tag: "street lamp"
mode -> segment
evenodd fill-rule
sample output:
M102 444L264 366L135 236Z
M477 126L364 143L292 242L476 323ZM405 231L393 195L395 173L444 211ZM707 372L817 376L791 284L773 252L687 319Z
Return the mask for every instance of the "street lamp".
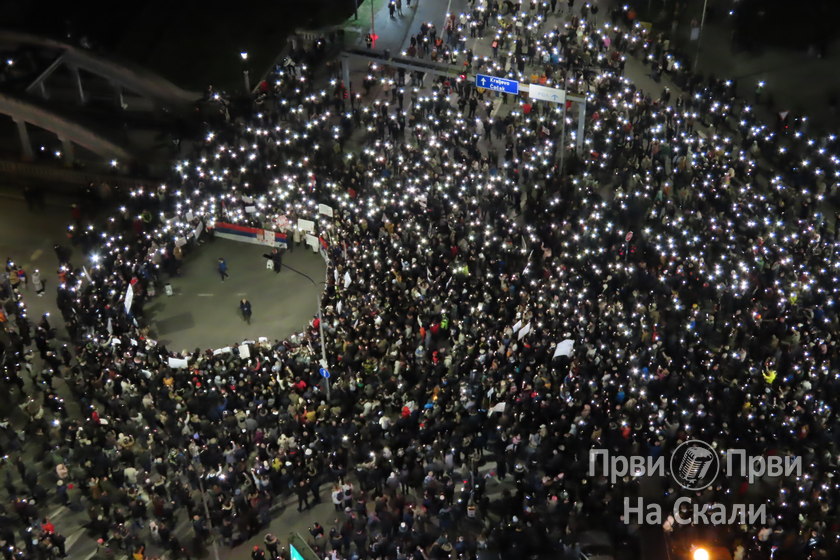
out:
M207 498L207 494L205 491L202 478L205 475L196 473L198 478L200 491L201 493L204 510L210 532L213 533L213 524L208 505ZM217 542L215 535L212 535L212 539L211 544L215 560L220 560L219 552Z
M372 39L374 45L377 37L375 30L374 4L374 0L370 0L371 18L371 32L370 32Z
M560 152L559 173L560 177L563 177L565 158L566 118L567 114L566 111L567 104L564 98L562 105L561 141L560 146ZM564 74L563 92L566 93L568 89L568 75L572 70L569 66Z
M245 66L243 70L244 83L246 94L250 92L251 88L250 87L250 82L249 71L247 67L248 51L241 51L240 54L241 57Z
M316 294L319 328L319 334L321 342L321 367L328 370L328 365L326 353L326 342L324 334L322 310L321 291L318 283L307 274L289 266L284 263L284 267L306 278L316 289ZM330 402L330 381L329 377L324 377L327 402Z
M692 70L696 72L697 67L699 59L702 38L702 34L705 22L707 9L707 4L708 0L704 0L701 18L700 25L698 32L696 49L694 62Z

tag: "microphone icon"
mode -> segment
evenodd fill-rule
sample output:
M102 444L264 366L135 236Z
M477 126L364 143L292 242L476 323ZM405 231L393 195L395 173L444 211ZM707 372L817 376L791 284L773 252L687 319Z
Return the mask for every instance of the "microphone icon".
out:
M719 461L715 450L705 442L697 440L689 440L680 445L671 457L671 473L677 483L684 488L693 491L701 490L709 486L717 476L719 468ZM675 468L678 459L679 467ZM681 450L682 457L678 458Z

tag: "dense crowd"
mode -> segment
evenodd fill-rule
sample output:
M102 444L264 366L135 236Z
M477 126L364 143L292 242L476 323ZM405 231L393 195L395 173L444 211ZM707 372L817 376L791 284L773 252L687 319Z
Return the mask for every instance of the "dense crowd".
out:
M15 498L1 533L4 558L62 556L63 539L43 514L50 499L87 513L100 558L126 552L142 559L150 542L175 558L200 552L212 535L229 547L262 533L286 495L296 495L298 510L331 499L336 516L312 528L309 541L320 555L336 558L468 558L487 548L512 559L549 551L574 557L582 533L601 528L633 548L638 528L623 521L624 498L641 495L640 482L630 475L614 483L589 471L590 451L604 448L614 455L666 456L686 439L702 439L720 450L743 448L753 455L801 455L803 478L722 479L692 498L703 504L765 503L770 514L764 525L717 527L713 537L740 558L838 558L837 474L838 315L838 166L836 138L809 138L804 130L774 131L756 121L748 101L734 97L731 83L683 74L663 38L653 39L621 10L599 20L584 5L555 18L556 2L515 4L475 1L471 12L448 20L442 36L424 23L407 54L454 60L468 69L566 88L587 98L585 137L558 143L561 130L575 131L574 110L478 90L463 81L372 67L365 95L331 75L323 79L325 43L294 51L269 79L255 116L215 126L193 158L178 162L172 183L137 192L103 228L74 225L74 238L92 263L63 261L57 298L72 346L59 346L48 318L34 326L21 312L7 324L6 378L23 388L26 375L36 380L21 406L28 418L25 438L5 424L2 443L22 482L6 471L6 487ZM305 238L297 219L315 220L317 244L328 263L323 316L287 340L178 352L155 341L142 308L218 221L289 228L292 243ZM638 47L654 73L675 72L686 88L651 98L622 76L628 55ZM84 417L69 415L53 384L63 378ZM317 372L323 343L334 378L329 400ZM278 539L269 533L252 558L279 556ZM685 492L666 480L657 499L669 507ZM675 544L700 529L668 522ZM54 475L20 459L26 445ZM188 541L173 532L179 517L192 523ZM126 314L123 300L130 285L134 300ZM13 304L23 291L3 287ZM41 361L26 353L33 342Z

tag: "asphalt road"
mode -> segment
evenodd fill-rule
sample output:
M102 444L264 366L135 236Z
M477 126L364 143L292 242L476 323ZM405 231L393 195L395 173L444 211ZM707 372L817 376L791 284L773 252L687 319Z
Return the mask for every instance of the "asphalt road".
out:
M58 262L53 247L56 242L67 246L66 229L71 220L70 208L71 200L49 197L43 210L29 210L21 195L21 190L6 186L0 188L0 255L5 266L5 259L11 259L15 264L23 266L29 276L36 269L40 270L42 280L46 282L46 294L42 297L37 297L30 283L24 293L24 300L29 310L30 317L37 319L46 311L60 318L55 302L55 291L57 276ZM72 255L76 260L79 255Z
M268 252L268 247L217 238L200 246L184 260L181 276L170 279L174 296L167 296L160 287L157 296L147 302L146 311L152 318L152 333L172 350L224 347L232 343L264 336L272 340L284 338L303 329L316 314L320 289L287 266L308 275L317 283L323 282L326 269L321 256L302 246L291 252L286 252L283 259L284 269L279 273L267 269L262 255ZM246 323L239 311L239 303L245 297L251 302L253 313L250 324ZM216 270L218 257L224 258L228 264L230 277L223 282Z

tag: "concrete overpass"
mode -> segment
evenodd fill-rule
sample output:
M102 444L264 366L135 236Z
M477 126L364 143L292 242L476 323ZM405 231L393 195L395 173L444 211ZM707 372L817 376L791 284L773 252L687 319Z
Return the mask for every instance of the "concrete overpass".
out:
M80 71L84 70L109 82L114 90L114 98L117 105L123 107L123 91L127 91L151 101L157 106L164 107L175 111L190 108L202 95L198 92L185 90L153 72L122 62L117 62L84 49L51 39L16 31L0 30L0 46L13 48L28 47L55 54L53 62L36 77L26 88L27 93L38 94L45 99L49 98L48 78L59 68L66 67L72 74L79 102L83 104L88 100Z
M72 165L74 157L74 146L80 146L108 160L115 159L123 163L132 159L130 153L122 147L101 135L74 121L28 101L0 93L0 114L8 115L16 124L22 151L22 156L25 161L33 161L34 153L28 130L29 125L35 126L55 134L62 144L64 163L68 166Z
M0 114L9 115L16 125L23 160L32 162L35 156L30 127L37 127L55 135L62 144L62 158L68 167L73 165L76 147L81 147L106 161L115 160L122 163L136 159L133 151L99 131L123 120L128 101L132 107L131 114L143 118L152 110L161 110L173 117L188 116L201 96L199 92L184 90L159 75L128 63L118 62L85 49L56 40L13 30L0 30L0 51L26 51L36 55L24 59L23 64L30 67L21 75L25 78L0 95ZM106 110L100 116L103 126L87 126L81 112ZM84 106L84 111L79 111L78 106ZM104 91L106 104L102 105Z

